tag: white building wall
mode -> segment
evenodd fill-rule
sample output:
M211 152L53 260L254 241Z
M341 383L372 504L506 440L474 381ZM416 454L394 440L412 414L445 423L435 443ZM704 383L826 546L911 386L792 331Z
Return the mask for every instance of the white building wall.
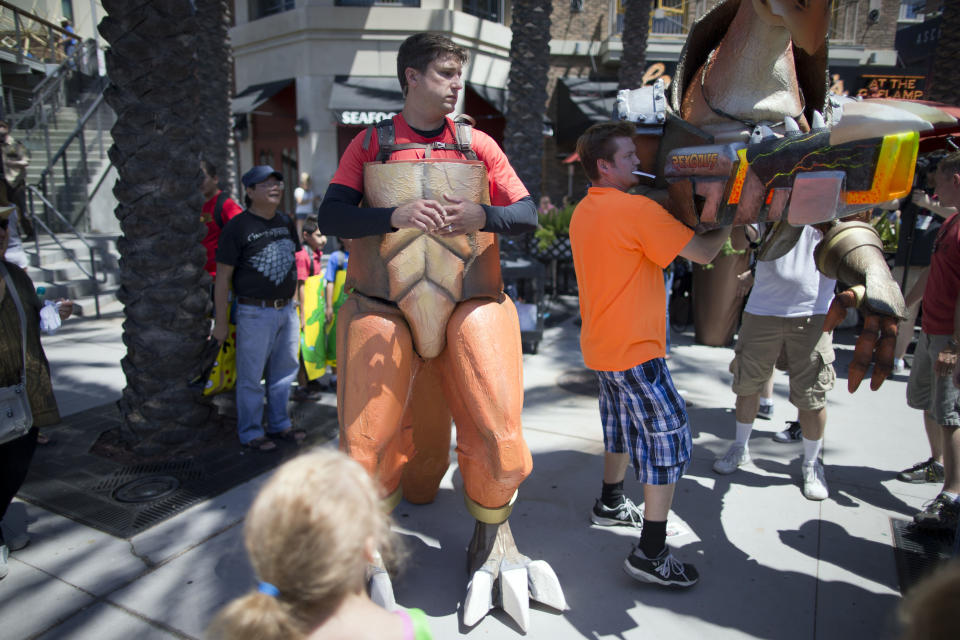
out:
M296 79L298 118L308 121L308 133L299 138L298 159L300 170L310 173L318 190L325 190L337 167L337 119L329 107L330 95L336 75L375 76L396 79L396 52L405 37L420 31L444 32L469 51L470 59L464 71L464 80L497 88L505 88L509 69L509 50L511 35L509 27L480 19L451 8L460 5L460 0L421 0L421 8L395 7L336 7L333 0L301 0L293 10L249 22L246 2L241 0L236 3L236 26L230 31L236 66L236 87L239 92L252 85L288 78ZM251 166L253 158L252 139L240 143L241 170ZM462 110L463 94L457 111Z

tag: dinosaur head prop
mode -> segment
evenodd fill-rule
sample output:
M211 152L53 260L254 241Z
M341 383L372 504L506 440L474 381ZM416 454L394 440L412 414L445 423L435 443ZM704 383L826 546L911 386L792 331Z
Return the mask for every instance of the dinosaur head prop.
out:
M788 30L795 45L812 55L823 46L829 26L832 0L752 0L753 7L759 18L772 26L784 27Z

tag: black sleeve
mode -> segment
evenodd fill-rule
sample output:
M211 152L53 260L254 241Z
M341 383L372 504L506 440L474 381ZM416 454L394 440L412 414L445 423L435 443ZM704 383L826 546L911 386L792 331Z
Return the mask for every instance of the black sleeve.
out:
M538 225L537 210L532 198L528 196L508 206L501 206L481 205L486 213L486 223L482 231L511 235L518 235L529 232L535 231Z
M239 214L228 221L220 234L215 254L215 261L224 264L232 266L236 266L240 258L240 245L238 241L238 230L243 221L239 219L242 214Z
M324 234L348 238L357 238L388 233L396 230L391 225L389 220L395 208L366 208L358 206L362 199L362 194L354 189L337 183L330 183L318 211L318 227Z

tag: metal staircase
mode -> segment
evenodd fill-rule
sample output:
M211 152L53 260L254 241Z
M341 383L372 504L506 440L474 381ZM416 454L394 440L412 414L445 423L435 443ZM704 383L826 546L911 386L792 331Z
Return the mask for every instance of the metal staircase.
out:
M8 42L0 38L0 64L3 70L3 106L13 135L29 149L32 161L27 170L28 208L31 212L37 236L23 243L33 281L46 289L46 298L68 297L75 301L78 314L87 315L119 311L122 307L115 297L119 253L115 245L120 229L112 214L115 204L111 191L113 171L106 153L112 143L109 132L115 117L103 100L104 81L94 41L78 42L68 57L52 46L56 36L50 23L0 0L0 28L11 11L18 31L9 41L21 42L21 33L47 32L45 48L6 50ZM38 42L37 35L22 41Z

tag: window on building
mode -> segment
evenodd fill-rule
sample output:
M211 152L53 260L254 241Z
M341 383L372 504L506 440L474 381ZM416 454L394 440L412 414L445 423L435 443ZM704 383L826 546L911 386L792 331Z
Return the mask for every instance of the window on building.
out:
M253 20L290 10L295 9L295 0L249 0L249 19Z
M939 3L926 0L901 0L898 22L922 22L925 18L925 14L930 13L936 13L940 8Z
M420 7L420 0L336 0L336 6L360 6L364 7L383 6Z
M501 23L503 16L503 4L502 0L462 0L462 12L493 22Z
M660 36L681 36L686 34L685 23L685 18L690 0L654 0L650 12L649 35L653 37ZM626 0L616 0L616 18L614 28L616 34L622 34Z
M865 15L861 14L859 2L838 2L833 4L829 37L832 44L841 44L848 45L856 43L857 29L858 22L865 20Z
M73 26L74 22L74 14L73 9L72 0L61 0L61 11L63 18L67 19Z

